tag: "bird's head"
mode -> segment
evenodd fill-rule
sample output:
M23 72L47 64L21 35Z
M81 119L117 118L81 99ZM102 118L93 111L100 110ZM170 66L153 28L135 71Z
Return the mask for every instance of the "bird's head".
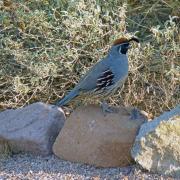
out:
M113 52L112 50L112 54L115 50L116 54L118 52L120 54L126 54L130 46L130 42L133 41L137 42L138 44L139 42L139 40L137 38L133 37L129 39L122 37L124 38L120 38L114 41L112 48Z

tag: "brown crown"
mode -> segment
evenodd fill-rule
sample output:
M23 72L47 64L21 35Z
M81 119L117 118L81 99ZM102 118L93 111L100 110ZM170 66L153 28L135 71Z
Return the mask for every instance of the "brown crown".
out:
M114 45L116 45L128 42L130 41L128 39L123 37L123 38L116 39L113 44Z

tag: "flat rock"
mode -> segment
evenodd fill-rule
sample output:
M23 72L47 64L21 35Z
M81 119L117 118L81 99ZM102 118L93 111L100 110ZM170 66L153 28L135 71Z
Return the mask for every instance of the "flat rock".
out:
M59 108L54 108L53 106L45 104L39 102L27 106L23 108L21 108L14 110L7 110L0 113L0 142L1 152L4 147L3 142L9 146L12 152L16 152L15 153L23 151L24 152L29 152L34 154L43 155L47 155L52 153L52 146L59 132L64 125L65 117L63 111Z
M132 149L132 156L135 160L138 163L144 168L152 172L175 177L180 179L180 106L177 107L168 112L163 113L162 115L156 118L152 121L144 124L141 127Z
M126 166L132 164L132 160L130 152L132 146L138 130L141 124L144 122L145 118L140 115L137 110L135 119L130 119L130 115L128 110L124 108L115 108L116 113L107 113L106 116L103 115L101 107L94 105L87 105L89 106L80 107L75 110L66 121L64 126L58 136L53 146L53 152L59 157L66 160L88 164L97 166L98 167L109 167Z

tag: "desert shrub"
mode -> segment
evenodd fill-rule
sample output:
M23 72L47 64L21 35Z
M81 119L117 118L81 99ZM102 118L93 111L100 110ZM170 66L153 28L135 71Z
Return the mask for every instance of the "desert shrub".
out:
M36 101L41 101L49 103L53 103L57 98L62 98L66 92L72 88L77 83L79 79L95 62L106 55L110 46L115 39L121 36L138 36L141 42L140 48L135 43L129 53L129 58L130 70L129 75L122 92L117 92L114 96L110 98L110 103L117 105L122 103L127 106L135 106L154 115L173 107L179 103L179 71L180 67L179 58L180 49L179 44L180 37L179 32L179 1L168 0L150 1L127 1L111 0L107 1L99 0L44 0L28 1L18 0L14 1L8 0L0 1L0 109L20 107Z

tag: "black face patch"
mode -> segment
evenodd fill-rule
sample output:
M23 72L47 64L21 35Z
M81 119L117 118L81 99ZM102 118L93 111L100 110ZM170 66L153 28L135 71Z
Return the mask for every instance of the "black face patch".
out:
M119 50L120 50L121 55L122 54L126 54L129 48L129 43L125 43L121 45Z
M95 91L103 90L105 88L114 84L113 80L114 76L113 72L109 69L107 69L107 70L103 72L101 76L97 79L96 87Z

